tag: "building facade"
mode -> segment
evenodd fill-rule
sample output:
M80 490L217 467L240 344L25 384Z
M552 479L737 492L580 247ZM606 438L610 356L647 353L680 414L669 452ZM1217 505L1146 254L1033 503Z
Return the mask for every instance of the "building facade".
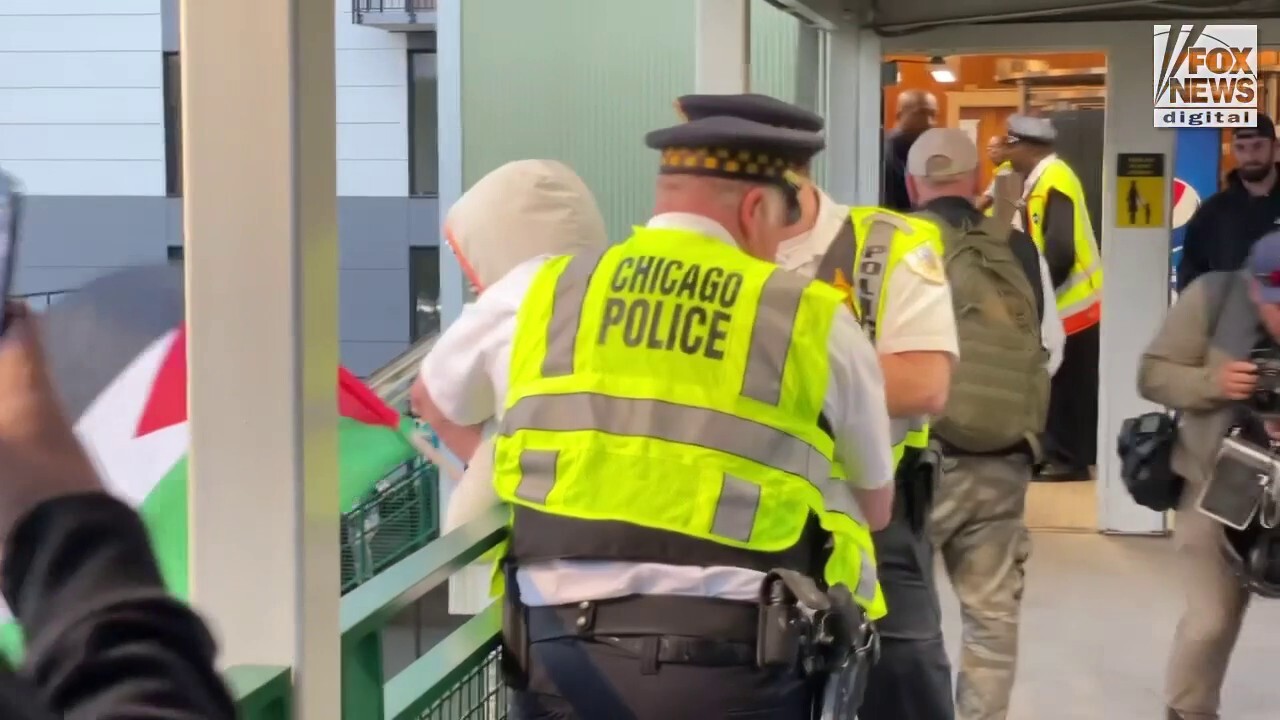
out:
M674 120L672 98L693 90L694 4L684 0L626 3L595 0L471 0L454 9L438 31L451 34L459 77L443 79L462 91L438 94L436 0L335 0L342 361L356 373L367 374L440 324L439 194L442 175L463 188L505 161L530 157L558 158L576 167L596 192L614 237L624 237L630 224L644 220L650 206L653 157L640 141L644 131ZM29 195L15 293L41 293L72 289L113 268L182 260L181 93L178 0L0 0L0 166L19 177ZM797 54L812 52L797 21L762 0L752 0L752 84L756 89L816 107L816 79L798 76ZM443 270L447 276L457 268L446 254ZM236 292L235 278L227 278L227 292Z
M180 160L181 86L177 0L0 0L0 166L20 179L28 196L15 292L32 293L73 289L112 268L180 260L183 245ZM343 361L357 373L368 373L405 348L411 338L439 322L435 304L438 282L438 209L436 200L434 35L430 32L393 33L352 23L350 2L338 1L334 8L337 34L338 204L341 245L341 324ZM235 292L235 278L228 278L227 292Z

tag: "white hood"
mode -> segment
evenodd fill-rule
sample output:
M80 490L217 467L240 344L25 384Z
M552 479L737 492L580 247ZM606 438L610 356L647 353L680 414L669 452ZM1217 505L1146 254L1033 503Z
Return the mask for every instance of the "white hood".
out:
M567 165L550 160L524 160L506 164L483 177L449 210L445 225L446 238L471 282L482 292L519 264L538 255L563 255L604 248L608 240L604 220L590 190ZM478 448L461 479L450 495L443 530L447 531L465 523L498 502L493 486L493 439L486 439Z
M602 249L608 241L604 220L591 192L573 170L563 163L547 160L522 160L506 164L484 176L449 209L444 226L446 239L471 282L481 291L498 280L518 264L538 255L574 254L590 249Z

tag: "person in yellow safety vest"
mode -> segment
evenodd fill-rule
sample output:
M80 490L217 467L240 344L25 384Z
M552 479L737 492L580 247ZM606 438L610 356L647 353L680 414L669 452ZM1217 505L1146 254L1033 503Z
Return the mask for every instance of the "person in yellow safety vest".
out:
M940 230L930 222L877 207L850 207L836 203L812 182L804 182L799 192L800 216L779 248L778 263L803 275L827 280L851 292L868 338L874 342L885 377L887 405L894 427L897 496L894 520L874 537L889 614L878 624L883 652L869 679L866 697L858 718L864 720L934 720L951 718L953 704L950 666L945 652L930 543L925 528L932 497L936 454L928 452L927 417L943 411L958 347L952 301L941 261ZM821 132L825 124L820 116L764 94L690 95L677 100L683 115L691 120L727 114L784 128ZM807 177L808 165L799 171Z
M1015 226L1028 232L1046 259L1055 290L1057 307L1067 336L1062 365L1054 378L1044 448L1048 461L1038 473L1043 480L1086 480L1096 456L1099 334L1103 278L1099 248L1091 222L1081 181L1073 170L1055 152L1056 131L1050 119L1013 114L1008 121L1007 156L1015 171L1025 178L1023 205Z
M992 215L996 184L995 177L1004 174L1013 173L1013 168L1007 157L1006 136L996 135L989 139L986 150L987 156L993 167L993 179L984 192L974 204L976 208L988 216Z
M811 718L815 687L797 650L794 595L772 593L776 568L793 580L808 576L851 596L872 621L884 615L870 531L888 523L892 508L892 458L881 371L841 292L778 268L772 261L794 205L792 174L824 146L821 136L730 118L711 118L649 133L645 142L661 152L655 216L624 242L601 252L530 259L487 288L441 336L423 364L416 410L463 457L478 444L482 425L496 421L494 479L497 496L512 506L511 536L502 566L506 590L505 637L515 709L526 717L697 719L766 712L781 720Z

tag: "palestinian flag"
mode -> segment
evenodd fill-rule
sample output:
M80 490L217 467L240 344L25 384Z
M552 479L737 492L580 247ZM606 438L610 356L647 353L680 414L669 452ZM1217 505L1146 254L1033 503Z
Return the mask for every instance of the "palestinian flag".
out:
M54 381L78 432L110 491L138 508L148 528L164 579L176 596L188 596L187 454L189 445L186 346L181 270L169 266L129 269L100 279L51 307L43 316L42 330ZM340 510L347 512L393 470L417 455L406 436L413 423L386 404L348 370L339 367L335 381L339 415L339 476ZM0 643L11 656L19 640L13 624L0 629Z

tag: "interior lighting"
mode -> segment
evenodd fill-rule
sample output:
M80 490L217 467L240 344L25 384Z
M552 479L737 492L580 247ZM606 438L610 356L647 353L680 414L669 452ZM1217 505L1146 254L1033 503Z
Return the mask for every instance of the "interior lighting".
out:
M957 81L957 77L941 56L934 56L929 60L930 69L930 73L934 81L938 83L953 83Z

